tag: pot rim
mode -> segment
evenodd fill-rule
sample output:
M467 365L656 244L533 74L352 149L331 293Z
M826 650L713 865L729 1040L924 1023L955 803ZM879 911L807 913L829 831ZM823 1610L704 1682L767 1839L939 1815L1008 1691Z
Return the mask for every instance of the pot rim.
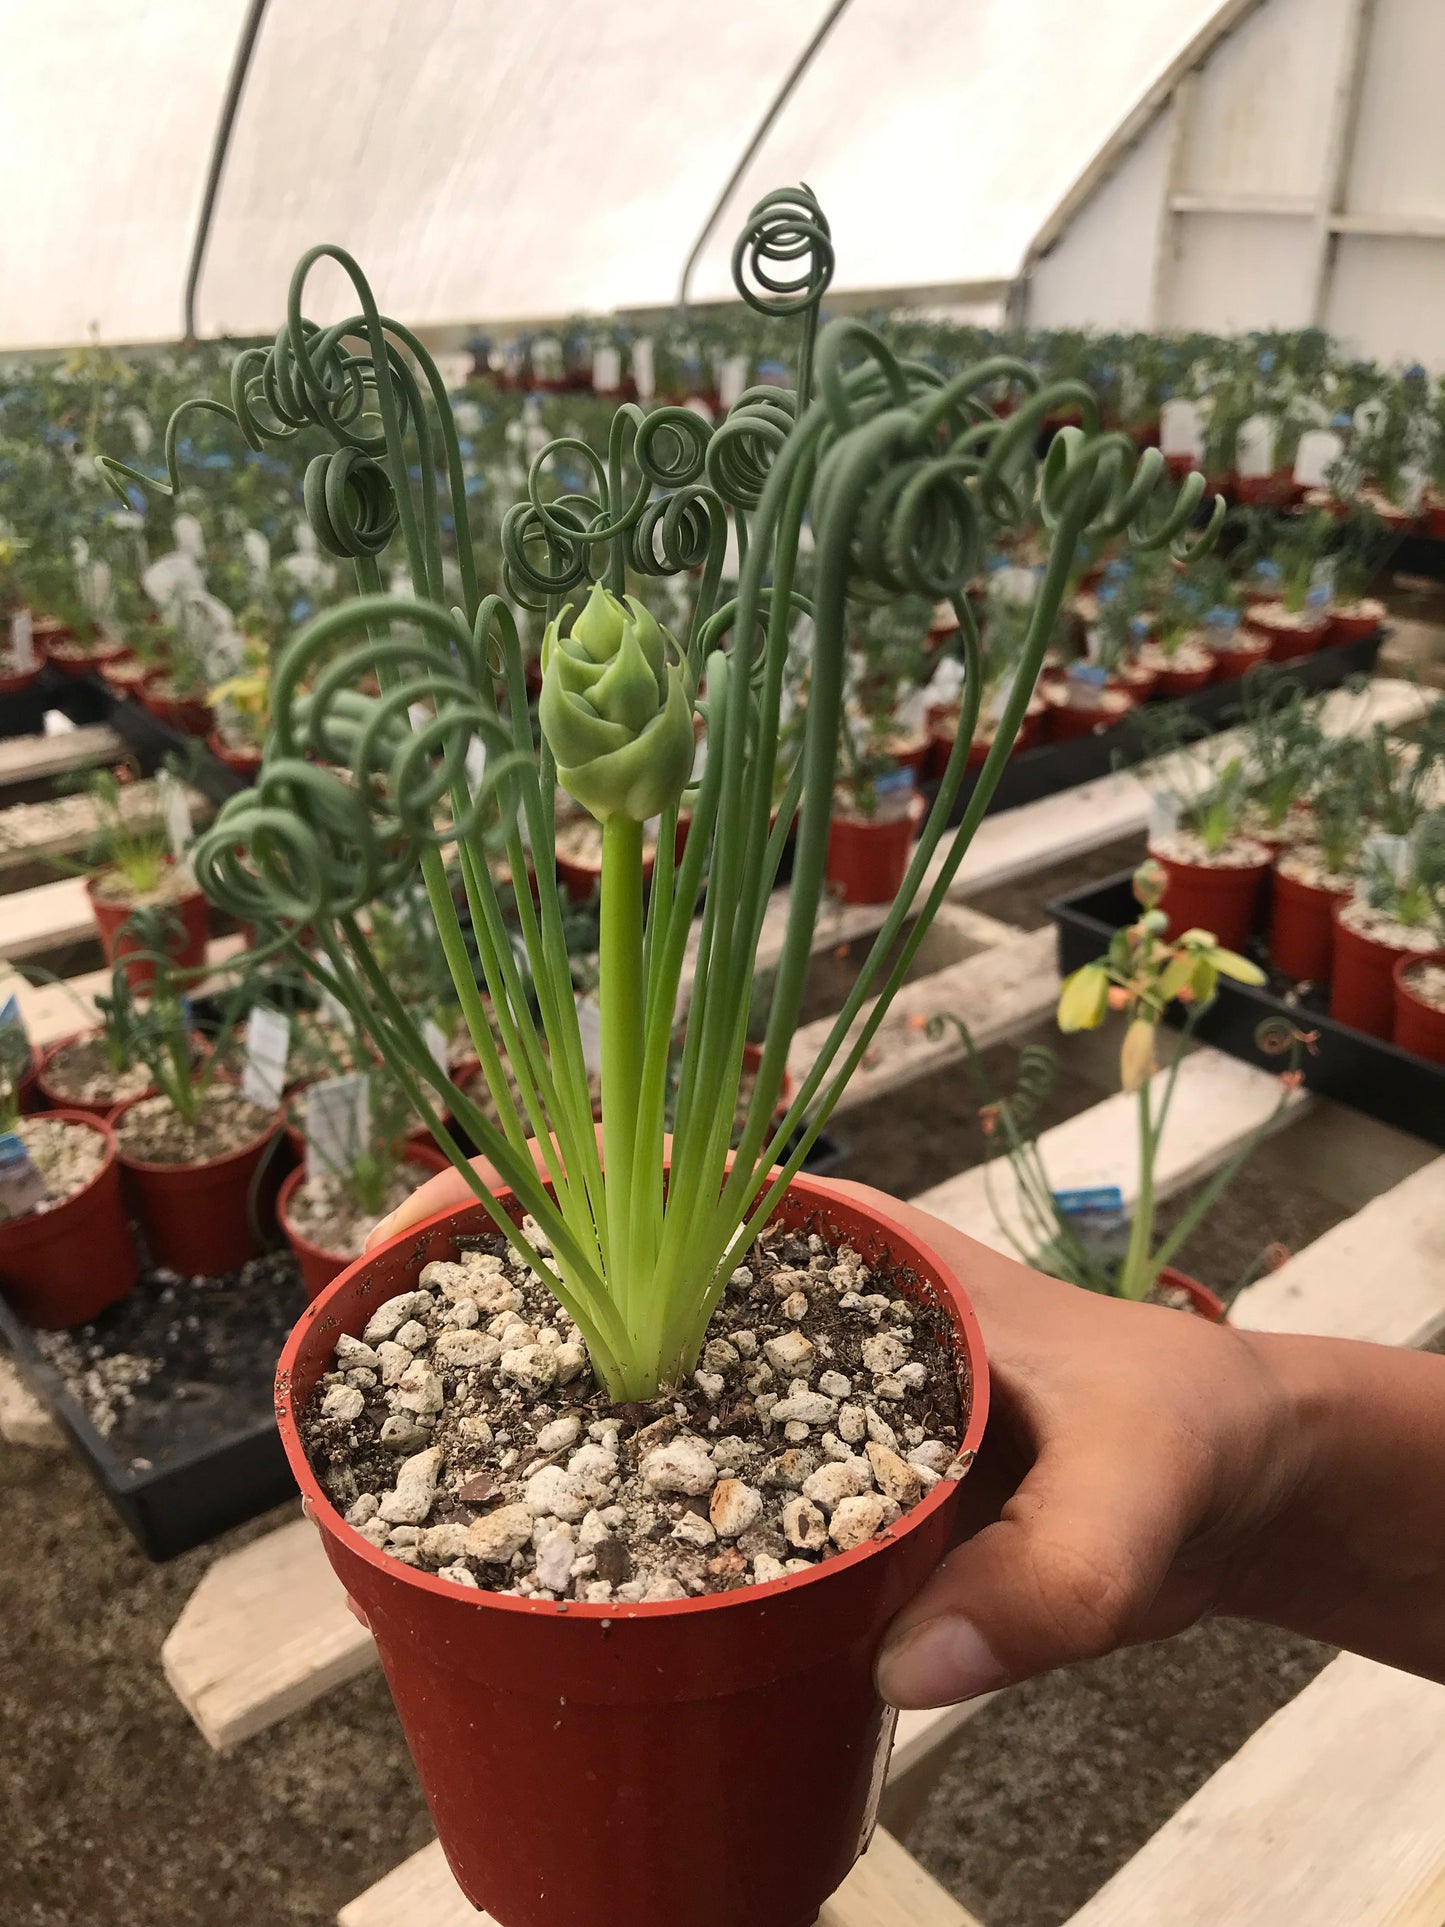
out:
M483 1209L476 1201L448 1208L410 1227L352 1263L306 1307L286 1340L276 1373L274 1405L277 1428L308 1517L344 1543L348 1552L387 1577L471 1609L567 1619L587 1623L701 1614L772 1601L789 1592L819 1584L829 1576L880 1554L901 1534L911 1531L947 1503L952 1496L946 1476L892 1526L861 1546L832 1555L809 1571L723 1593L676 1601L592 1603L528 1599L462 1587L388 1557L347 1523L325 1492L309 1462L292 1409L290 1393L292 1370L317 1318L340 1329L328 1310L363 1266L457 1217ZM971 1382L971 1407L957 1457L976 1455L989 1414L990 1386L985 1348L977 1314L960 1281L935 1250L894 1217L839 1195L826 1180L795 1177L790 1184L824 1210L831 1203L867 1213L886 1241L908 1249L940 1280L953 1280L954 1290L932 1287L949 1299L952 1317L963 1331L963 1347ZM509 1191L495 1193L499 1203L512 1197Z
M86 1126L100 1133L105 1141L106 1155L90 1179L55 1204L45 1213L27 1212L20 1217L0 1222L0 1246L10 1234L42 1223L49 1218L58 1220L65 1209L83 1198L98 1185L119 1160L119 1148L109 1121L92 1113L66 1107L56 1107L38 1115L40 1121L56 1121Z
M102 908L108 911L124 911L126 915L143 906L133 903L125 904L98 897L94 887L98 876L120 872L120 864L110 863L84 878L86 894L93 907ZM204 893L194 886L180 895L155 907L162 908L176 908L199 899L205 902ZM166 867L172 871L176 868L175 859L167 854L164 860Z
M278 1190L276 1208L278 1220L288 1241L299 1250L331 1262L338 1262L348 1268L359 1261L321 1246L294 1229L289 1219L288 1208L291 1197L309 1175L304 1161L284 1177ZM398 1159L398 1167L410 1166L425 1173L428 1178L452 1167L444 1154L437 1150L439 1164L430 1164L418 1155L422 1147L408 1143L406 1153Z
M211 1170L247 1156L267 1143L275 1134L281 1122L281 1112L279 1106L267 1126L254 1138L231 1150L212 1157L185 1162L161 1162L141 1159L125 1153L117 1134L116 1145L117 1157L123 1168L145 1173L178 1173ZM160 1093L152 1092L123 1100L109 1111L106 1122L114 1135L117 1123L134 1106L146 1101ZM215 1081L233 1087L239 1085L240 1079L229 1073L218 1073Z
M1429 1013L1441 1023L1445 1023L1445 1010L1428 1002L1411 989L1405 980L1409 972L1420 965L1445 966L1445 948L1427 952L1409 951L1398 956L1392 966L1392 977L1396 993Z

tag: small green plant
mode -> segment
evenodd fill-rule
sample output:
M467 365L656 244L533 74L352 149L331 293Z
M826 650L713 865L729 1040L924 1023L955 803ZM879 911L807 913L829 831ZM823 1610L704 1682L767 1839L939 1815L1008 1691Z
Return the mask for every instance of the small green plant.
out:
M110 996L96 1000L108 1029L113 1021L129 1049L131 1063L139 1059L149 1071L152 1086L188 1126L198 1123L207 1098L226 1061L229 1045L239 1016L255 998L249 968L223 997L219 1017L207 1027L201 1049L198 1023L188 993L199 972L177 968L167 943L175 925L163 910L139 909L128 918L126 928L139 946L112 971ZM153 966L154 976L143 1002L135 998L128 982L127 965L140 960Z
M129 897L140 901L156 893L170 861L169 843L155 789L135 789L138 773L133 764L122 764L113 769L95 770L88 780L87 791L95 810L96 828L83 860L76 862L60 858L50 859L70 873L96 876L109 870L120 874Z
M1318 782L1327 741L1320 727L1316 707L1311 705L1298 685L1276 677L1245 677L1241 686L1241 710L1246 742L1247 795L1267 833L1282 827L1294 805Z
M1445 939L1445 811L1436 811L1421 817L1410 834L1388 851L1366 840L1360 874L1360 890L1370 906L1411 930L1432 930Z

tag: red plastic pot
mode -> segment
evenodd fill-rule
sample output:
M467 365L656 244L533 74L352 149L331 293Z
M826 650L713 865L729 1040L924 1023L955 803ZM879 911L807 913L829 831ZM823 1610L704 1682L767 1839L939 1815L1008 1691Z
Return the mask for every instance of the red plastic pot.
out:
M222 1156L184 1165L155 1163L134 1158L119 1149L119 1159L154 1261L184 1275L216 1276L233 1271L258 1254L259 1245L251 1224L250 1196L255 1176L280 1121L274 1117L254 1140ZM133 1098L114 1108L110 1120L113 1129L141 1098Z
M894 1725L872 1686L873 1657L887 1623L934 1569L949 1545L959 1489L947 1479L884 1535L802 1574L732 1593L651 1605L550 1603L461 1588L380 1553L340 1518L310 1468L293 1418L329 1366L339 1333L360 1333L376 1304L410 1286L426 1261L454 1258L460 1236L491 1228L479 1205L433 1217L346 1270L305 1312L284 1349L276 1384L276 1417L287 1456L338 1578L370 1626L447 1861L468 1901L507 1927L809 1927L869 1841ZM916 1296L943 1311L953 1332L958 1373L972 1400L962 1450L971 1455L983 1435L989 1393L981 1333L958 1278L899 1222L837 1196L827 1184L796 1178L778 1212L787 1224L845 1237L871 1263L886 1254L918 1280Z
M11 1307L34 1328L58 1331L88 1322L132 1290L140 1271L123 1204L116 1144L109 1126L86 1113L67 1109L51 1113L52 1118L96 1131L105 1138L106 1158L88 1184L48 1211L0 1222L0 1288Z
M180 924L182 934L173 935L167 952L181 968L204 965L209 934L209 906L200 891L192 891L163 908ZM114 963L145 949L133 933L123 928L133 911L128 905L107 902L96 897L93 880L87 878L86 889L107 961ZM126 976L132 989L145 989L154 983L155 964L144 957L126 964Z
M1427 953L1385 944L1354 929L1341 920L1341 912L1349 898L1335 905L1333 920L1333 946L1330 1015L1338 1021L1378 1038L1391 1039L1395 1024L1394 966L1402 958L1415 961Z
M1303 491L1295 481L1292 468L1284 467L1262 476L1245 476L1237 473L1233 479L1237 499L1244 504L1259 504L1280 508L1289 507Z
M133 655L126 655L102 666L100 674L109 689L121 700L138 696L148 671L145 665Z
M1190 669L1165 664L1158 669L1153 693L1160 698L1175 698L1194 693L1204 688L1215 678L1215 659L1211 651L1209 662L1203 665Z
M958 716L951 708L939 707L930 723L927 774L932 780L939 780L944 774L956 740ZM1019 754L1036 746L1043 730L1046 706L1041 696L1032 696L1009 754ZM995 738L990 736L975 737L970 744L966 761L966 771L975 772L983 766Z
M1066 682L1052 684L1042 690L1048 713L1047 732L1053 741L1073 740L1091 735L1097 731L1119 725L1134 707L1134 702L1125 692L1104 690L1105 703L1101 706L1090 706L1076 700L1072 687Z
M20 1077L16 1094L20 1115L30 1115L46 1108L66 1108L53 1105L48 1093L44 1092L40 1083L41 1053L32 1046L30 1066Z
M236 774L248 780L260 772L263 760L262 752L258 749L236 747L228 744L218 730L212 730L207 738L207 746L213 755Z
M825 875L830 891L845 904L874 904L891 902L900 890L907 867L909 848L924 813L924 800L915 796L906 815L884 822L835 816L830 823Z
M209 704L200 698L167 696L158 691L156 684L169 673L161 668L148 672L142 682L140 693L143 706L159 720L190 735L208 738L215 728L215 716Z
M600 886L601 862L581 862L554 852L556 875L563 885L570 900L577 903L587 903L594 895ZM655 856L650 850L644 853L643 868L644 882L650 881Z
M120 641L100 642L82 654L61 653L47 647L47 659L57 671L68 678L77 679L96 672L101 672L108 666L129 658L132 654L128 645ZM54 640L72 640L68 635Z
M107 1101L88 1102L66 1095L51 1084L48 1074L54 1058L68 1046L87 1036L99 1035L99 1032L77 1032L69 1035L48 1046L39 1057L36 1078L39 1092L50 1109L88 1115L102 1121L107 1120L115 1108L114 1103ZM154 1095L153 1089L140 1095Z
M277 1215L282 1229L298 1261L304 1290L308 1300L313 1300L354 1260L328 1251L299 1234L290 1221L289 1206L295 1192L307 1176L304 1164L294 1169L282 1183L277 1200ZM416 1170L418 1184L451 1163L437 1146L424 1147L408 1144L406 1165Z
M1268 659L1271 653L1271 642L1264 635L1245 634L1232 648L1215 650L1213 680L1218 681L1241 679L1252 668Z
M1427 532L1434 539L1445 540L1445 502L1432 502L1428 511Z
M1262 884L1271 864L1269 854L1261 847L1258 862L1229 866L1191 863L1155 852L1151 846L1150 853L1165 871L1167 882L1160 906L1169 920L1169 935L1176 937L1193 927L1210 931L1222 946L1241 951L1253 928Z
M1397 960L1393 971L1394 1001L1393 1043L1431 1062L1445 1064L1445 1011L1427 1002L1412 990L1408 981L1409 972L1421 962L1445 968L1445 951L1414 953Z
M1349 898L1350 891L1334 892L1293 877L1276 867L1273 878L1269 955L1274 966L1290 978L1322 984L1330 980L1334 950L1334 914L1337 904Z
M1347 610L1337 609L1331 612L1329 638L1330 644L1342 644L1371 636L1381 627L1386 615L1385 604L1373 598L1364 598L1359 605Z
M1271 659L1277 661L1294 660L1311 654L1325 643L1329 636L1331 621L1328 615L1322 614L1312 623L1303 627L1296 625L1277 602L1255 603L1247 606L1243 625L1252 632L1263 636L1269 641Z
M43 663L37 663L36 667L28 671L12 673L0 673L0 696L12 695L20 693L30 688L37 682L43 671Z
M1227 1313L1225 1304L1216 1294L1186 1274L1170 1266L1163 1266L1159 1274L1159 1283L1178 1290L1189 1298L1193 1314L1213 1323L1225 1323Z

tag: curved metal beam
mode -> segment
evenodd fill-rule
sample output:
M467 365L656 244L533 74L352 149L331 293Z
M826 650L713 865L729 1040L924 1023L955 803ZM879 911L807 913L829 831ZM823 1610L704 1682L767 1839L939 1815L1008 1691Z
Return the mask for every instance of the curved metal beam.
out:
M213 144L207 179L189 263L184 295L184 338L189 343L195 340L195 309L197 292L220 183L223 173L234 123L265 9L268 0L250 0L249 10L241 31Z

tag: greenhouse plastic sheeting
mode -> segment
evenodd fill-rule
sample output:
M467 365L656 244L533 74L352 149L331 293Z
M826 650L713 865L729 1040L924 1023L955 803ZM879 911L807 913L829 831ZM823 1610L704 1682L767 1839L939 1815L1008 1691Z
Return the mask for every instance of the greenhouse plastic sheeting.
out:
M281 319L289 270L305 246L328 239L354 251L384 306L420 325L670 304L689 248L784 74L827 10L818 0L354 0L270 0L237 121L199 293L202 333L272 331ZM724 214L694 281L698 300L728 294L728 241L747 208L765 187L804 178L818 191L834 225L841 288L929 287L1012 277L1035 229L1154 77L1218 9L1208 0L968 0L852 0ZM246 5L239 0L0 0L0 164L6 220L0 228L0 348L173 338L180 330L184 284L209 154ZM354 306L325 269L307 306L321 320Z

